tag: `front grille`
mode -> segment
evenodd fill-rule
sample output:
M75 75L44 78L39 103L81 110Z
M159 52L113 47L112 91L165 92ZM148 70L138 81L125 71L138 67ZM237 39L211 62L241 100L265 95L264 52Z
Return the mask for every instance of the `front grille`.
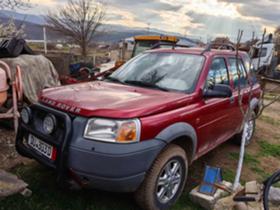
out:
M61 143L64 140L65 136L66 127L65 126L65 117L62 115L58 115L56 111L55 113L51 110L46 110L41 108L43 107L34 106L36 107L32 107L31 112L32 110L32 119L29 125L26 126L33 131L35 131L38 133L40 133L41 137L42 137L51 143L57 145L57 143ZM53 133L49 135L44 133L43 126L43 121L47 114L49 114L49 113L54 115L57 121L57 124L55 129Z

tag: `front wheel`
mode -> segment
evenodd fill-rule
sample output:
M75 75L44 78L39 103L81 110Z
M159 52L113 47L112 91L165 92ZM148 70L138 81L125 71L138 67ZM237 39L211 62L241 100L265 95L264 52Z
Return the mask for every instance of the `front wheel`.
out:
M139 206L146 210L164 210L169 208L175 203L182 193L186 182L188 169L188 162L186 154L184 150L180 147L176 145L170 145L160 154L147 174L145 180L135 194L136 200Z

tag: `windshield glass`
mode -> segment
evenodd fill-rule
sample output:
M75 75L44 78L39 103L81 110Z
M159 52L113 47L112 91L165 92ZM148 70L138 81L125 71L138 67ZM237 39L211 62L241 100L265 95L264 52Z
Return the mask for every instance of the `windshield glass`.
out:
M152 52L148 53L145 53L138 56L128 62L111 75L109 79L122 83L139 86L146 87L154 88L164 90L187 92L192 92L194 88L199 74L202 68L204 61L204 57L199 55L184 54L174 53L161 53Z
M140 54L141 53L149 49L155 44L159 41L138 41L135 46L134 53L133 57Z

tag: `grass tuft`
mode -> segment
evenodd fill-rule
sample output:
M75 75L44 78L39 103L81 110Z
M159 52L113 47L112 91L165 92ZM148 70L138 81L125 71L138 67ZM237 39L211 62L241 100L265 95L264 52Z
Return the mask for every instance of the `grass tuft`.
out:
M260 120L261 120L269 124L276 126L280 126L280 122L277 120L269 116L263 115L260 116Z
M265 141L259 141L258 143L261 148L260 155L263 156L271 156L275 157L280 158L280 145L277 145L271 144Z
M232 182L233 184L235 177L235 172L233 170L229 169L224 169L223 172L222 176L223 174L223 179L226 181Z

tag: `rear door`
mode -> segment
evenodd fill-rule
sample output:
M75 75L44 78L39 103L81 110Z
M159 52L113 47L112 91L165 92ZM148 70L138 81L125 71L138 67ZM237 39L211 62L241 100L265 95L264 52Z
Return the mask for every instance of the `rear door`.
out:
M250 88L248 82L248 77L247 73L245 69L245 66L241 58L238 59L238 64L240 72L239 76L238 73L237 62L236 57L230 57L228 58L229 70L232 82L233 90L233 100L234 106L233 113L234 111L234 116L232 119L232 123L235 128L235 132L240 132L240 127L242 123L243 117L243 116L240 105L239 100L242 102L242 108L244 111L248 107L249 101L249 94ZM240 94L238 90L238 89L240 89Z
M209 99L204 99L204 103L200 112L201 113L200 120L200 124L198 128L200 137L199 137L202 141L200 144L199 153L201 155L213 148L218 144L226 140L231 136L233 132L231 123L231 119L233 116L232 111L234 107L230 99L231 98L213 98ZM209 89L213 87L213 85L218 84L230 85L229 73L227 68L226 61L224 57L215 57L212 62L211 66L209 70L208 77L205 85L205 89Z

